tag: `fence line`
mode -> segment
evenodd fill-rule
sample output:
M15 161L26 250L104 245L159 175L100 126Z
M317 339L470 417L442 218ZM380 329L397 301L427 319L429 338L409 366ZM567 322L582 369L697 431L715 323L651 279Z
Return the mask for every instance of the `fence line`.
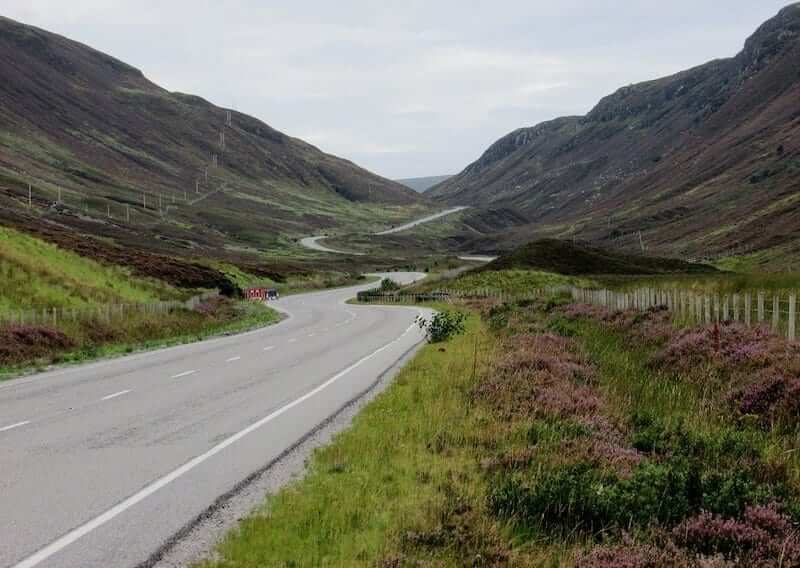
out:
M569 294L574 301L603 307L613 310L633 310L644 311L655 308L662 308L668 310L677 324L689 326L728 322L738 322L751 327L768 325L774 333L782 335L791 341L797 340L798 291L750 291L728 294L697 292L693 290L644 288L622 291L582 288L571 286L561 286L533 289L523 294L512 295L488 288L465 291L442 289L431 292L410 294L400 292L394 293L381 293L377 291L359 292L358 300L364 302L404 303L430 301L450 302L463 299L493 298L502 301L517 301L559 294Z
M59 322L73 322L89 320L97 320L107 322L123 319L133 314L164 314L177 309L184 309L193 310L202 302L211 298L219 296L218 292L209 292L192 297L185 301L163 301L146 303L124 304L108 304L86 308L54 307L45 307L11 311L0 313L0 324L39 325L48 325L57 326Z

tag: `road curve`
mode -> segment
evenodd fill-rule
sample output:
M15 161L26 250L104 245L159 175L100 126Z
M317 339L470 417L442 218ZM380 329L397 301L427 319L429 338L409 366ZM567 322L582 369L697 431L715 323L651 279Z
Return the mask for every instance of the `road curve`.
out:
M308 237L301 239L300 244L307 248L319 251L340 254L362 256L366 253L356 252L351 252L332 249L318 243L319 240L326 238L326 236L318 236L314 237Z
M427 223L443 217L468 208L465 206L458 206L405 224L398 227L375 233L372 235L381 236L396 233L407 230L421 224ZM327 236L321 236L307 237L300 240L300 244L305 247L313 250L330 253L363 256L365 253L343 251L329 248L318 242Z
M407 307L357 306L344 304L362 286L288 297L273 304L290 317L279 324L248 333L45 373L0 384L0 566L31 567L130 567L144 565L161 546L203 514L216 499L278 457L375 382L376 378L422 342L421 334L414 321L420 309ZM409 281L422 275L392 273L392 279Z
M411 222L406 224L373 234L378 235L386 235L401 232L409 229L421 224L423 224L457 212L469 208L465 206L458 206Z

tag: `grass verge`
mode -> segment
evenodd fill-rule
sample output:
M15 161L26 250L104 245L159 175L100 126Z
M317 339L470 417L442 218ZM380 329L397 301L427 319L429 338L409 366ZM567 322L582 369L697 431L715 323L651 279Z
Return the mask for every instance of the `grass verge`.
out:
M166 347L197 341L218 335L239 333L275 323L282 319L279 313L263 304L218 298L200 304L195 310L178 309L162 314L132 314L122 326L119 322L108 323L100 320L83 320L75 323L63 322L56 327L10 325L0 327L0 381L32 372L40 372L53 365L78 364L93 360Z

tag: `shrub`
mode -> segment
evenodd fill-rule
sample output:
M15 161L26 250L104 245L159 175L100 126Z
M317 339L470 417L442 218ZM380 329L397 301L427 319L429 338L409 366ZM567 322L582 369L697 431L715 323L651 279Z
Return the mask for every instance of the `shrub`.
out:
M466 316L463 312L447 311L437 312L429 321L421 316L416 320L420 328L424 331L429 342L434 343L443 342L454 336L462 334L465 329Z
M383 278L380 284L380 292L390 292L395 291L400 289L402 287L396 282L388 278Z
M0 364L15 364L40 357L51 355L68 349L74 346L74 341L62 332L45 326L27 325L5 325L0 328Z

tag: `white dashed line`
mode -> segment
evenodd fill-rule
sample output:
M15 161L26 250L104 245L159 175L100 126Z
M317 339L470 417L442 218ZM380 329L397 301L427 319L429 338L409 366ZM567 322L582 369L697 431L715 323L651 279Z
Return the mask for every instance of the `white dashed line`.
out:
M190 460L171 472L156 480L136 493L82 525L78 526L48 545L16 564L14 568L33 568L98 528L102 526L171 483L230 446L297 406L312 398L349 373L382 352L388 349L405 337L416 326L412 325L399 337L360 359L324 382L315 388L222 441L204 453Z
M297 341L297 338L292 338L288 340L288 343L293 343Z
M241 359L241 357L239 356L234 356L236 357L232 357L226 360L228 363L237 361Z
M274 349L276 347L274 346L268 346L263 348L263 351L270 351Z
M187 371L173 376L170 378L176 379L195 374L197 372L194 370L190 370L192 371Z
M314 337L315 335L315 333L312 333L308 334L308 337Z
M0 428L0 432L2 432L17 428L26 425L30 423L30 421L23 421Z
M105 401L113 399L131 392L130 388L129 390L124 390L105 396L100 400Z

